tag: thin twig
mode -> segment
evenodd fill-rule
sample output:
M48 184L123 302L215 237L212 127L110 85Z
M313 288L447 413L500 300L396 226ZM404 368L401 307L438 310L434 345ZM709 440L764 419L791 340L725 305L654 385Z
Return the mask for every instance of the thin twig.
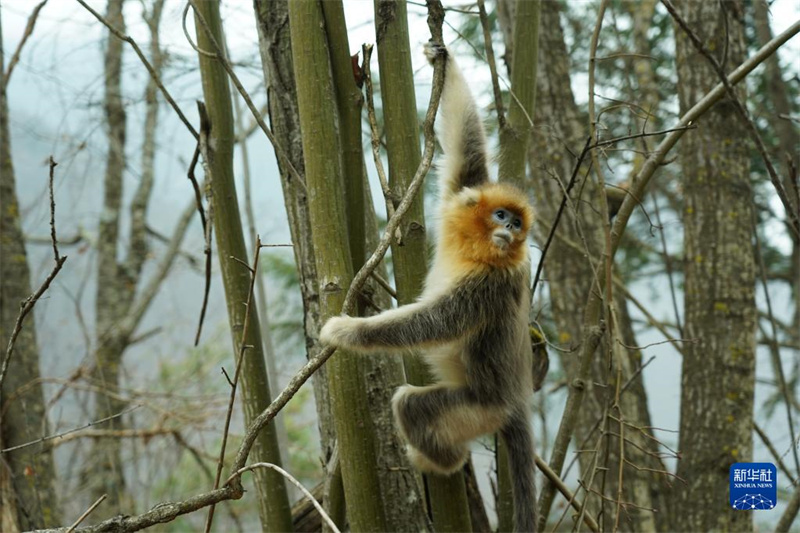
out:
M187 0L187 10L190 5L194 12L196 21L199 21L209 40L214 47L214 56L218 60L230 77L237 90L245 101L254 118L273 146L278 157L282 159L287 168L296 179L296 183L304 190L306 189L303 176L299 173L290 160L284 149L277 141L254 104L250 96L241 83L238 77L235 73L229 60L226 56L222 47L217 41L210 29L207 22L200 11L195 8L195 0ZM195 47L200 54L208 53L201 50Z
M602 147L619 143L623 141L648 137L665 135L673 132L690 130L698 128L693 123L664 130L649 132L644 131L639 133L622 136L606 140L598 141L594 144L589 147L591 148Z
M660 241L662 247L663 257L669 285L672 304L679 336L683 338L683 332L675 287L671 258L670 259L664 228L661 219L657 196L654 192L652 196L656 220L659 229Z
M254 253L253 266L245 265L250 271L250 282L245 310L240 346L233 379L231 383L231 387L223 431L214 484L214 489L219 488L230 426L242 364L245 352L250 346L246 344L247 335L249 330L251 311L261 248L260 238L256 235L256 243L254 247ZM215 505L212 504L209 508L204 532L209 533L212 523L215 509Z
M560 205L547 238L541 252L541 256L537 268L532 286L531 294L534 295L542 272L546 256L567 203L570 192L576 181L579 170L586 155L589 149L592 138L588 137L584 146L573 168L573 172L569 182L563 193Z
M57 164L54 160L52 154L49 158L49 189L50 211L51 215L50 219L51 237L52 246L54 254L54 259L57 263L60 259L60 257L57 245L57 241L55 221L55 211L54 188L54 170Z
M762 249L757 229L757 214L753 213L752 230L755 246L755 254L758 260L759 272L767 308L767 313L771 326L772 334L769 346L773 369L777 377L786 410L789 431L792 445L791 446L796 472L800 477L800 462L796 444L796 436L790 398L792 392L787 383L781 360L780 349L777 343L778 335L776 322L773 313Z
M190 170L190 178L195 189L195 199L203 222L205 265L205 278L203 298L195 339L194 345L198 346L201 335L210 295L212 260L213 208L213 200L211 182L211 160L213 156L208 142L211 129L211 125L204 102L197 101L198 112L200 119L200 133L197 147ZM203 213L199 190L193 172L197 160L196 155L202 153L203 160L202 164L204 168L208 209L208 220Z
M641 351L651 347L665 344L686 343L697 343L699 339L685 339L681 338L675 339L671 338L663 341L659 341L655 342L642 346L634 346L625 344L621 340L617 339L617 343L625 348L629 350L634 350Z
M50 215L51 237L55 264L52 270L38 289L21 303L21 308L11 333L0 370L0 390L2 390L2 386L5 379L12 355L18 336L22 329L23 323L27 315L31 312L38 301L47 290L52 282L58 274L67 260L67 256L60 256L57 244L55 228L55 205L53 189L53 183L54 169L57 164L51 156L49 160L50 164L49 175Z
M253 470L257 468L268 468L274 470L283 476L299 489L310 501L330 529L335 533L341 532L314 496L294 477L281 467L271 463L260 462L251 464L236 471L226 480L225 485L231 482L233 478L241 476L244 472Z
M195 176L195 171L201 151L200 144L200 140L198 137L198 143L193 154L187 173L187 176L191 183L194 191L197 210L201 219L202 228L205 234L207 221L202 202L202 195L200 187ZM201 113L201 131L203 127L202 117ZM198 107L201 105L199 102Z
M493 44L484 0L478 0L477 3L479 11L479 16L483 32L486 55L486 59L490 69L495 105L499 128L502 130L506 126L506 121L502 97L496 65L495 56L493 49Z
M778 467L787 477L793 486L796 482L795 477L783 461L779 453L765 432L760 427L754 420L753 427L755 431L772 456L775 461L775 463Z
M43 0L36 6L34 8L28 19L23 35L9 62L4 78L4 82L7 87L10 77L14 69L20 58L22 50L27 41L32 34L40 12L48 1L49 0Z
M393 299L397 301L398 297L397 293L391 285L381 275L376 272L372 272L371 275L377 282Z
M85 0L75 0L87 10L113 34L118 38L126 42L131 46L170 105L183 123L196 140L200 136L185 116L180 108L162 82L153 66L147 59L142 51L134 39L120 31L99 13L86 3Z
M17 338L22 330L22 323L39 300L47 290L60 271L68 257L66 255L58 260L50 273L36 292L26 298L23 303L13 329L6 348L6 354L3 360L3 366L0 370L0 386L1 388L6 378L6 374L11 355L14 351L14 346L17 342Z
M56 434L39 438L39 439L0 450L0 454L4 454L41 443L60 438L64 436L123 416L137 409L142 406L137 404L137 405L118 413L101 419L90 422L80 427Z
M574 495L564 483L538 454L534 456L536 466L556 487L567 500L568 502L577 512L582 513L582 505L576 500ZM599 532L600 528L594 519L586 513L583 516L584 523L594 532Z
M771 181L786 212L792 222L790 226L798 237L800 234L800 219L796 210L791 203L782 182L778 176L769 156L763 141L745 106L735 91L724 70L724 66L728 43L727 32L725 39L725 46L722 63L719 62L703 43L680 14L670 0L660 0L672 17L686 34L699 53L706 58L720 79L730 99L741 118L746 129L763 160ZM723 13L723 19L727 25L727 13Z
M387 218L391 219L394 215L395 209L395 194L391 189L389 185L385 169L381 158L380 149L381 145L380 134L376 117L373 96L373 88L370 63L373 50L373 45L365 44L362 47L363 60L362 65L363 78L365 83L366 101L368 120L370 127L372 152L385 203L387 214ZM400 237L398 233L398 242Z
M76 527L81 524L86 517L87 517L107 498L107 494L104 494L96 500L66 531L66 533L70 533L74 531Z

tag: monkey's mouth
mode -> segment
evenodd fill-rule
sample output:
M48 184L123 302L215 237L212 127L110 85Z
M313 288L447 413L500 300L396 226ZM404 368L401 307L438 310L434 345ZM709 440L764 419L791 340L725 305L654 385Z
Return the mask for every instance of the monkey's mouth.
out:
M512 236L509 232L502 230L498 230L493 233L492 238L493 243L500 249L505 250L509 247L512 241Z

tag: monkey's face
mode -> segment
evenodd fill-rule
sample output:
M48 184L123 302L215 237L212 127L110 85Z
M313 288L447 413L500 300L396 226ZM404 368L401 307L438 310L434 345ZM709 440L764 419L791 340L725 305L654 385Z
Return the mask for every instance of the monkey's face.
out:
M476 264L502 268L512 268L520 265L527 255L526 238L532 222L532 211L523 192L516 188L505 184L493 184L478 188L462 190L445 208L443 215L442 237L445 250L455 260Z
M500 207L491 214L490 223L496 227L491 234L491 240L493 244L503 251L505 251L514 243L518 241L522 230L522 217L518 214L511 211L505 207Z

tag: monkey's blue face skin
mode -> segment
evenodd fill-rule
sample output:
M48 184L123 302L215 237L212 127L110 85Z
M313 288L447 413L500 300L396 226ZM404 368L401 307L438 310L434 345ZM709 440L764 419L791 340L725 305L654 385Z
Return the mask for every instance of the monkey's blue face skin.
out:
M512 232L517 233L522 229L522 219L507 209L502 208L494 211L492 218L494 223Z
M521 218L512 212L504 208L500 208L495 210L492 214L491 219L494 224L498 226L492 233L492 242L499 248L504 250L508 248L516 237L518 236L522 229L522 222Z

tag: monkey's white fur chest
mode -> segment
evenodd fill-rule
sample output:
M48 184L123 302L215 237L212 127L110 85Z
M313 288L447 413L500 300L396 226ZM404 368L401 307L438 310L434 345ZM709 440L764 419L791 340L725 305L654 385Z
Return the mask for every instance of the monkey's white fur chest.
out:
M439 382L446 385L461 386L467 384L466 369L466 364L464 360L465 350L467 343L466 339L462 338L451 342L428 348L423 351L423 357ZM434 299L451 291L457 280L457 276L452 269L448 269L439 258L438 253L429 271L425 284L425 288L420 298L420 302Z

